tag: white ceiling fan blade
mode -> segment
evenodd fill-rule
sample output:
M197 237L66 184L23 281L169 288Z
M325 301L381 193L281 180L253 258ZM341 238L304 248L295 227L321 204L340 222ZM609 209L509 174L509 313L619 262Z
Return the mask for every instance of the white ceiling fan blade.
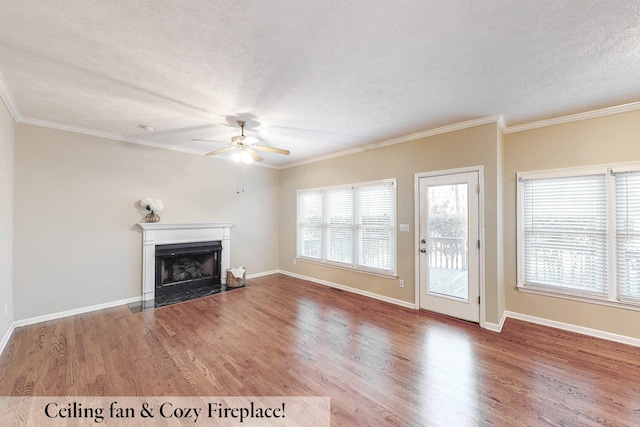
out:
M211 156L219 154L225 152L233 150L237 149L236 148L236 146L230 146L221 149L210 152L205 155L210 156Z
M257 145L253 145L252 148L259 150L277 153L285 155L289 155L290 151L288 150L277 148L265 146Z
M250 148L244 150L252 157L254 161L262 161L263 159L256 151Z
M232 136L230 144L220 141L201 139L193 139L193 141L214 142L229 144L229 146L206 154L210 156L230 151L235 149L239 149L239 152L233 156L238 156L238 160L244 158L243 162L248 163L252 161L261 161L264 159L254 150L258 150L286 155L290 154L289 150L261 145L257 145L261 140L260 138L246 135L244 135L244 127L247 123L239 119L237 122L241 129L241 135Z

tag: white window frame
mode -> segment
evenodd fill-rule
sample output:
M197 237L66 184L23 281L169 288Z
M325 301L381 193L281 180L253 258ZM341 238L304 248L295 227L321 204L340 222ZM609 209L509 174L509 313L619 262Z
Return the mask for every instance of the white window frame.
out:
M297 191L296 211L296 260L320 264L357 271L365 273L395 278L397 277L397 182L395 178L351 184L319 188L301 189ZM358 206L357 189L379 185L391 185L393 190L390 225L385 227L391 234L391 243L393 252L390 269L376 268L360 264L359 259L358 230L368 227L357 224L358 212ZM350 263L327 260L326 247L327 247L328 229L336 226L325 222L325 207L324 194L338 189L349 189L353 191L352 204L353 220L349 226L352 236L352 251ZM321 258L303 256L301 249L303 242L300 229L307 224L301 222L299 201L301 193L320 192L323 196L322 204L321 239Z
M615 174L623 172L640 172L640 163L632 162L583 167L523 172L517 173L516 185L517 205L517 289L521 291L617 307L640 311L640 301L621 300L618 294L618 287L616 270L617 260L616 250L615 185ZM605 263L607 271L604 287L608 290L605 296L586 295L580 292L573 292L569 289L553 288L526 283L524 275L525 256L524 237L524 195L523 180L568 177L573 177L598 174L604 175L606 179L606 203L607 207L606 228L606 237L607 247L605 257Z

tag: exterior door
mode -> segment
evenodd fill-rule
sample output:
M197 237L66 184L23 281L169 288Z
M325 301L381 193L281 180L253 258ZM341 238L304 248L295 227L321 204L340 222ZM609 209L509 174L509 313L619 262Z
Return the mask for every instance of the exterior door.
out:
M478 323L480 316L479 245L479 171L472 171L423 177L419 178L419 302L420 308Z

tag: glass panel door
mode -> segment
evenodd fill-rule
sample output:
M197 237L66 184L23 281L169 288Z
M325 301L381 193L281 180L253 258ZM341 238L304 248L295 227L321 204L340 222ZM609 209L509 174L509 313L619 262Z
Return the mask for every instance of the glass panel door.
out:
M480 315L479 296L480 292L479 267L479 249L478 245L479 233L479 171L446 174L447 171L419 178L419 240L419 306L424 309L479 323Z
M428 263L429 267L428 282L428 292L452 297L467 300L469 295L468 286L468 184L464 183L431 186L428 189Z

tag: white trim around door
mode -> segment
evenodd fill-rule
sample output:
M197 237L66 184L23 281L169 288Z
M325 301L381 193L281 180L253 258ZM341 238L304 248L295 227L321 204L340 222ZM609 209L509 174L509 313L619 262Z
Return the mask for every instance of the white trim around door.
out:
M484 169L482 165L478 166L418 173L414 174L414 205L415 227L414 245L415 267L415 305L416 309L420 309L421 303L420 285L421 275L421 255L420 251L421 247L420 239L421 227L421 179L476 172L478 177L478 238L480 242L480 248L478 252L478 263L477 267L478 275L478 282L480 299L479 310L479 325L484 328L486 327L485 322L486 313L485 284L484 275L485 277L485 247L484 243L485 239L484 220Z

